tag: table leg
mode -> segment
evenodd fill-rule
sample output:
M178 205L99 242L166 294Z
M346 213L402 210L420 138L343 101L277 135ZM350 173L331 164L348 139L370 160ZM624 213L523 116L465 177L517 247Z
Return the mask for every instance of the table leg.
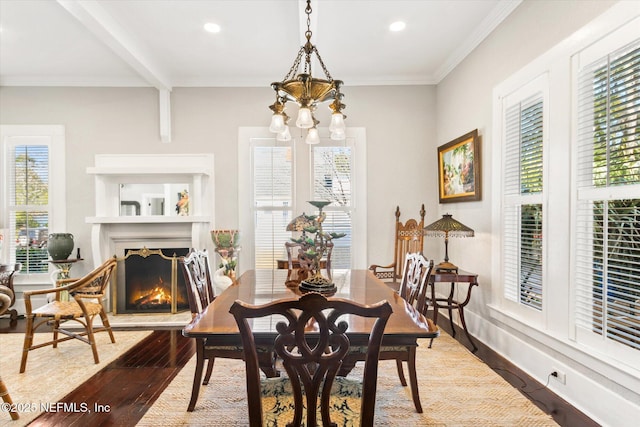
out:
M196 338L196 352L197 360L192 389L191 398L188 407L187 411L191 413L194 409L198 398L200 386L202 380L202 376L204 365L204 347L205 339Z
M473 352L475 353L478 349L471 336L468 331L465 320L464 316L463 307L461 306L460 305L459 310L461 324L466 335L473 348Z
M409 350L408 365L409 377L414 405L418 414L423 412L420 400L419 395L417 375L416 368L416 346L410 346Z

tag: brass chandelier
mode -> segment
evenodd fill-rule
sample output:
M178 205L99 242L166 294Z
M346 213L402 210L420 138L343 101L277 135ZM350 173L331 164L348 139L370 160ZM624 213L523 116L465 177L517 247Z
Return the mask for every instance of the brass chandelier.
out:
M310 27L311 1L307 0L305 12L307 16L307 28L305 32L306 42L300 49L290 70L281 82L275 82L270 85L276 91L276 101L269 107L273 112L269 130L277 134L277 139L282 141L291 139L288 123L290 117L284 112L286 101L292 101L298 104L299 108L296 126L302 129L309 129L305 141L309 144L316 144L320 142L318 131L316 127L319 122L313 114L318 103L333 101L329 106L332 112L331 121L329 128L333 140L345 140L345 126L344 121L346 117L341 111L346 107L341 102L343 95L340 91L342 81L333 79L322 60L315 45L310 42L312 34ZM325 75L325 79L316 78L312 76L311 67L311 59L314 52ZM301 63L304 63L303 71L298 73Z

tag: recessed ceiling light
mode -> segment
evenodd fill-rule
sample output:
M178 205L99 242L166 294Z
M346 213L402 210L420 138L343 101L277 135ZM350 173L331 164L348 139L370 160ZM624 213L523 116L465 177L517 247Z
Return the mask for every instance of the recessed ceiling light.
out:
M389 30L393 32L398 32L404 30L406 26L406 23L402 21L396 21L389 26Z
M212 33L218 33L221 31L221 27L217 24L213 23L206 23L204 26L205 31Z

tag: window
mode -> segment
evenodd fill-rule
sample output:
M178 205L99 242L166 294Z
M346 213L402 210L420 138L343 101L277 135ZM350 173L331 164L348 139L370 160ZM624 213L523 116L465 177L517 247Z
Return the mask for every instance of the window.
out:
M240 222L243 246L240 263L241 269L260 268L275 268L278 259L286 259L284 244L294 236L293 232L286 231L286 227L293 218L303 213L315 214L315 208L306 202L312 200L323 200L332 202L323 209L327 216L323 224L325 231L345 233L345 237L333 241L332 268L366 268L366 250L354 251L353 247L366 248L366 212L364 208L366 200L366 153L364 145L364 129L348 128L346 141L333 141L329 138L322 138L319 145L308 145L296 138L286 142L276 141L272 134L262 128L240 128L239 158L243 159L239 178ZM252 209L243 209L247 205Z
M621 345L640 350L640 225L640 39L597 59L590 60L578 70L578 106L577 149L576 288L575 315L579 340L586 335L585 342L598 340L612 346Z
M2 180L4 184L1 190L4 197L3 215L0 219L8 237L4 243L8 249L3 249L2 262L22 263L21 275L28 275L48 273L48 263L47 243L49 232L64 223L64 217L54 221L54 212L64 214L64 200L53 201L57 196L64 195L64 129L60 126L1 126L3 175ZM63 186L54 192L55 184Z
M502 220L504 225L502 233L502 273L504 298L519 305L541 311L543 307L543 169L544 162L543 151L544 127L544 97L542 89L546 81L544 77L506 97L503 108L504 122L504 139L502 160L504 165L503 184Z

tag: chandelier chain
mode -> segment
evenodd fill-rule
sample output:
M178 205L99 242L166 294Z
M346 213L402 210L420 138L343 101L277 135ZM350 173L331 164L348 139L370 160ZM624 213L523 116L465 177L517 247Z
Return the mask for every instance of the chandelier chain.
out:
M333 79L330 74L321 57L315 46L314 47L314 52L315 52L319 62L325 74L325 75L330 82L334 80Z
M304 47L301 47L294 62L292 66L282 81L284 82L293 78L299 67L302 57L303 53L305 49Z

